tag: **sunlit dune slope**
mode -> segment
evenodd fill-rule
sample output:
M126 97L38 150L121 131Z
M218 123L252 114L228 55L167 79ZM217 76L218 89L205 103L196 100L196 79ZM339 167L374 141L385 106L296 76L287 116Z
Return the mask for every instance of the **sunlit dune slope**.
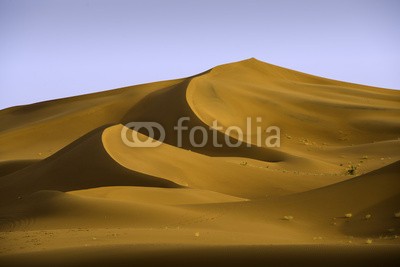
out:
M82 248L93 245L93 249L135 245L141 248L148 243L167 247L193 245L215 246L280 244L315 245L323 244L336 246L373 244L398 246L400 233L400 169L400 91L354 84L318 77L265 63L252 58L247 60L223 65L190 77L129 87L98 93L9 108L0 112L0 255L33 253ZM125 126L131 122L157 122L165 129L165 139L160 142L144 129L131 129ZM204 128L207 139L202 146L194 146L190 136L193 128ZM270 146L265 141L270 134L264 130L271 126L279 127L280 146ZM130 147L125 141L132 142L132 134L156 143L157 147ZM238 131L225 131L233 125L243 131L243 142L235 147L227 145L240 141ZM202 142L204 133L197 131L191 136L197 144ZM182 124L185 128L178 134L176 127L182 117L186 119Z

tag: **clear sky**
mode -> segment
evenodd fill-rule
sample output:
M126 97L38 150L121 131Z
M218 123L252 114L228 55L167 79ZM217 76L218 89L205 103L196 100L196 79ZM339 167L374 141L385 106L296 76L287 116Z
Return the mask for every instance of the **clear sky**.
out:
M189 76L221 64L253 57L266 62L329 78L395 89L400 89L400 1L395 0L329 1L266 1L217 1L189 1L154 0L130 1L72 0L62 1L52 0L46 1L0 0L0 108L116 88L130 85Z

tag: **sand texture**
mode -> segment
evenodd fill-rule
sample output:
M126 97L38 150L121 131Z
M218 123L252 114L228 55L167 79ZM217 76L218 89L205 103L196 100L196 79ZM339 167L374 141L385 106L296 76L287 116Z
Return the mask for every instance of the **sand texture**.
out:
M0 266L247 266L379 266L400 265L400 91L347 83L314 76L265 63L252 58L247 60L219 66L200 74L186 78L128 87L97 93L9 108L0 111ZM214 131L210 129L215 119L224 128L234 125L246 130L247 117L261 118L261 122L252 121L252 134L244 133L244 141L239 147L216 147L209 139L203 147L195 147L190 142L189 131L183 131L182 143L178 144L174 127L182 116L190 119L183 124L189 128L203 127L221 143L227 140L234 142L239 138L236 132ZM128 147L121 138L121 130L131 134L133 129L123 129L131 121L156 122L165 127L166 139L157 147ZM272 124L281 128L281 147L257 146L256 127L266 128ZM141 131L137 135L144 139L148 133ZM262 132L263 141L269 134Z

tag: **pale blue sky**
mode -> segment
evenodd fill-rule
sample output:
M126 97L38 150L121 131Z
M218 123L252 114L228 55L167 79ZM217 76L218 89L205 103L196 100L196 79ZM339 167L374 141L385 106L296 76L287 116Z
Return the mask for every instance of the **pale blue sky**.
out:
M0 0L0 108L110 89L125 86L193 75L217 65L253 57L274 64L329 78L389 88L400 88L400 1L350 1L206 1L148 1L83 1L72 0L66 1L44 1Z

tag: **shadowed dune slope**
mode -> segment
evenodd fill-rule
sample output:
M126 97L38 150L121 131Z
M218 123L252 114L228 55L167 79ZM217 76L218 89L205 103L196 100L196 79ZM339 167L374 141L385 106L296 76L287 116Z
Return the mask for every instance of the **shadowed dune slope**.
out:
M169 144L212 156L239 156L258 159L260 160L274 162L281 161L290 156L284 153L265 148L260 148L255 146L247 147L246 143L242 143L239 147L230 147L226 145L219 147L215 147L213 139L214 134L209 125L205 124L198 119L189 106L186 101L187 87L192 78L190 78L168 88L163 89L148 95L143 99L128 112L125 115L122 121L124 124L133 121L156 122L161 124L165 130L166 134L165 142ZM173 128L178 125L179 118L189 118L182 123L184 127L188 127L189 130L195 127L201 127L206 130L208 138L203 146L199 147L193 146L189 136L190 132L186 130L182 131L181 143L179 143L177 131ZM237 143L236 139L216 131L216 142L220 144L226 144L226 137L233 143ZM205 135L198 131L196 131L193 138L196 144L201 144Z
M400 223L399 219L395 217L395 213L399 211L400 191L400 180L398 174L400 171L400 160L387 166L363 175L348 180L324 187L271 200L272 201L264 200L245 204L245 209L253 210L248 214L260 214L260 211L267 210L272 214L289 214L294 216L298 220L305 220L307 224L314 225L315 229L322 228L326 234L335 230L336 226L341 231L347 235L353 236L374 237L384 237L399 232ZM349 218L344 217L347 214L351 214ZM365 217L369 214L369 218Z
M45 229L85 228L136 227L140 228L151 227L163 227L166 225L179 225L180 221L191 220L196 220L200 215L187 209L183 208L144 202L109 199L103 198L82 196L51 190L41 190L29 195L7 207L0 210L0 228L7 230Z
M17 171L26 167L34 163L38 162L38 160L15 160L13 161L8 161L0 162L0 177L3 176L4 176Z
M54 190L65 191L81 189L104 186L119 185L170 187L180 187L176 184L166 180L129 170L116 163L108 154L104 149L101 137L104 128L99 128L72 143L55 154L44 160L29 166L21 170L0 178L0 187L1 197L3 201L14 200L20 197L34 192L40 190Z
M119 123L124 114L142 98L149 93L171 85L180 82L180 80L166 81L134 86L97 93L37 103L29 105L13 107L0 111L0 161L14 160L19 159L43 159L53 154L76 139L97 128L107 124L114 124Z
M390 230L395 231L399 229L400 225L400 221L395 217L395 213L399 211L400 195L400 161L398 161L382 168L346 181L340 182L336 184L302 193L290 196L291 200L296 202L296 206L300 208L305 207L319 213L324 213L328 204L330 215L341 217L348 213L352 213L352 219L340 226L344 232L349 235L368 236L384 236L390 234ZM368 214L370 218L366 218Z
M319 201L314 201L315 205L323 205L328 202L334 202L336 206L340 203L341 207L351 206L358 210L362 207L371 205L400 194L400 180L399 176L400 170L400 161L396 162L363 175L341 182L321 188L298 194L292 195L291 197L301 200L313 199Z

